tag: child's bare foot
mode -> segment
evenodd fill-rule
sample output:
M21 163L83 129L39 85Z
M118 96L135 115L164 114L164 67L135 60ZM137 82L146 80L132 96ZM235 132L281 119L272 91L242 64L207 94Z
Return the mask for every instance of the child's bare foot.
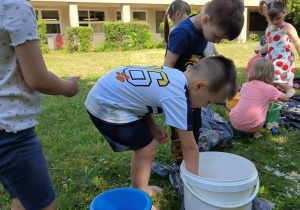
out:
M147 188L147 192L150 196L159 195L163 195L163 189L157 186L148 186Z
M157 209L153 204L151 210L160 210L158 209Z
M262 136L258 130L253 136L256 140L257 139L261 137Z

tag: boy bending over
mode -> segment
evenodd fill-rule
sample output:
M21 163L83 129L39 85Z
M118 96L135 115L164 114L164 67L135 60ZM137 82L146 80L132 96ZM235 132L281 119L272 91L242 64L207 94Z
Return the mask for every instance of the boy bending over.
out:
M131 186L152 194L156 193L161 194L162 189L158 187L148 186L152 162L155 156L157 147L156 139L159 144L165 144L169 140L169 136L166 130L153 119L152 114L158 114L164 112L166 124L175 127L178 131L182 146L183 154L185 161L187 170L194 174L198 175L199 161L199 151L193 134L192 121L193 123L192 115L193 108L201 108L206 106L211 103L219 103L223 101L227 98L231 99L237 94L237 73L233 61L222 56L215 56L202 59L194 66L190 70L183 72L166 67L158 68L151 67L129 66L121 67L114 70L99 79L88 95L85 104L91 119L94 124L110 145L114 152L133 150L130 173L131 175Z

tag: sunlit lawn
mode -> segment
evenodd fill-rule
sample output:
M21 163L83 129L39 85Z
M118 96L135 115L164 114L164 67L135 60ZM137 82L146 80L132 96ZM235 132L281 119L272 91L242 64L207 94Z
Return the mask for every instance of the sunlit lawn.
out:
M84 102L89 91L98 78L104 75L114 68L127 65L163 65L165 49L154 49L137 51L92 53L80 54L63 54L57 51L44 56L48 68L61 77L65 78L76 75L81 75L81 90L78 96L71 98L66 98L59 96L43 96L42 112L38 118L40 123L37 129L38 134L43 143L44 152L47 158L53 183L57 193L57 209L88 209L90 204L94 197L103 192L113 188L130 186L129 173L131 156L132 152L113 153L107 143L92 124L86 112ZM278 169L286 174L294 171L300 173L300 136L298 131L280 126L279 134L274 135L266 129L262 129L263 138L256 140L249 137L241 137L234 132L233 147L229 149L218 149L222 151L237 154L247 158L254 163L258 171L261 182L261 189L258 195L259 198L266 199L276 203L275 209L281 210L292 209L300 209L299 188L299 183L294 182L278 176L264 168L267 166L273 169ZM254 42L245 44L220 44L216 46L220 53L234 60L238 70L240 85L246 81L245 68L249 59L254 56L253 47L259 44ZM150 185L158 185L164 188L164 195L153 199L154 204L164 210L179 210L179 200L177 192L172 186L169 180L163 179L152 172ZM169 163L170 157L170 142L164 146L159 146L155 161ZM0 185L0 209L11 209L9 196ZM220 105L215 105L216 110L228 120L224 113L224 108ZM155 118L167 128L163 121L164 117L160 115ZM300 66L296 64L296 77L300 77ZM271 145L266 144L267 140ZM290 199L288 194L292 196Z

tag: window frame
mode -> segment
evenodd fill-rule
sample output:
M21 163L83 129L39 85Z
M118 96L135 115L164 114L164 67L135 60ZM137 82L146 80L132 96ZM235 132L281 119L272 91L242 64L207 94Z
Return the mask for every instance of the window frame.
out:
M115 21L123 21L122 16L122 11L120 10L115 10ZM121 20L117 20L117 12L120 12L121 14Z
M163 16L162 22L164 22L165 11L161 10L155 10L155 30L156 34L161 34L161 32L157 32L157 27L156 29L157 25L156 27L157 21L156 16L156 12L162 12ZM159 29L159 26L158 27Z
M44 22L45 22L46 26L48 24L59 24L60 32L61 35L62 31L62 27L61 18L61 14L60 9L54 9L42 8L38 8L40 9L35 9L33 10L38 11L38 18ZM59 20L53 21L55 20L48 21L50 20L43 20L42 17L42 11L56 11L58 12L58 16ZM57 33L47 33L46 36L50 36L57 35Z
M78 14L80 10L81 11L87 11L88 13L88 19L90 20L84 21L80 21L79 18L79 13L78 16L78 21L80 27L80 24L87 24L89 25L87 26L92 28L91 24L92 25L94 23L100 23L104 24L107 15L107 11L102 9L103 10L93 9L78 9ZM90 18L90 11L95 12L104 12L104 21L91 21ZM103 32L94 32L94 34L104 34L104 30Z
M148 11L146 10L132 10L131 13L131 20L134 22L147 22L148 20L147 16L148 18ZM146 20L134 20L133 17L133 13L136 12L145 12L145 14Z

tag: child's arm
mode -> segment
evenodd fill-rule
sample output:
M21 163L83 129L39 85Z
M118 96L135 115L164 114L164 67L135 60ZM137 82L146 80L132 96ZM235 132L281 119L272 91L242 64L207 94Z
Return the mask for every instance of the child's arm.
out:
M282 94L278 97L278 100L283 102L287 102L289 99L288 95L284 93L280 93Z
M186 131L178 129L177 129L179 136L179 137L181 140L182 150L186 167L188 171L196 175L199 175L199 150L197 145L192 131Z
M213 54L216 55L220 55L220 54L217 50L214 44L213 45Z
M67 97L71 97L77 94L79 90L80 85L77 80L81 77L77 76L68 78L67 80L63 80L58 77L53 73L47 70L39 45L39 42L35 40L36 41L27 41L23 44L19 45L15 47L15 51L19 62L24 79L26 83L30 88L34 90L45 94L54 95L62 95Z
M158 140L159 144L164 144L168 142L169 138L169 134L167 132L161 125L157 124L153 117L150 115L146 116L144 116L143 119L144 122L148 128L151 134L153 135L154 139Z
M293 25L289 24L287 26L287 34L290 38L295 47L295 49L296 49L299 56L300 56L300 40L296 30ZM300 57L298 63L300 64Z
M179 55L177 54L175 54L171 52L168 49L163 66L168 66L166 67L174 68L175 65L179 57Z
M262 48L260 52L260 56L261 55L267 52L268 50L268 44L266 43Z

